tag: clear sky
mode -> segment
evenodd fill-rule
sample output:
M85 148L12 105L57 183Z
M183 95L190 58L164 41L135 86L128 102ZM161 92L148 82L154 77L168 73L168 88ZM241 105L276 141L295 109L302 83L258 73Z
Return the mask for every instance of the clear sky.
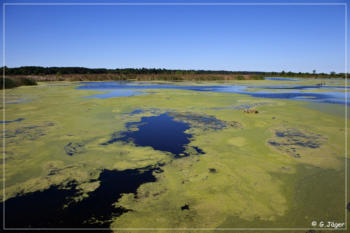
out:
M310 72L314 69L318 72L344 72L345 26L345 9L343 5L331 6L236 6L87 6L29 6L7 5L5 9L6 26L5 35L5 66L12 67L33 65L42 66L74 66L114 68L138 68L201 69L253 71L279 71ZM348 2L346 1L316 1L320 2ZM157 0L147 2L170 2ZM110 3L119 1L104 1ZM299 0L294 2L307 2Z

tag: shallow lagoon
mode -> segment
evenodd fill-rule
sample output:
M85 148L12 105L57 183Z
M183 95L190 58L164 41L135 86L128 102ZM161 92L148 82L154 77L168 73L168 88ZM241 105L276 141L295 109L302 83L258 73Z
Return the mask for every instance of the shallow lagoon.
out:
M264 98L271 98L288 99L309 101L327 103L345 104L345 86L327 85L307 85L285 84L276 85L274 84L257 86L253 84L247 85L233 84L229 85L225 84L221 85L176 85L176 83L168 84L154 84L135 82L84 82L76 89L99 90L107 91L105 92L107 93L94 95L88 97L103 98L107 98L127 96L146 94L137 90L168 89L174 89L198 91L206 91L224 93L233 93L249 95L253 97ZM285 81L296 81L293 79L288 79ZM347 96L347 104L349 104L349 96ZM257 91L250 91L253 89L257 89ZM277 79L279 82L281 79Z
M6 95L17 96L32 101L6 105L6 122L22 118L26 120L6 124L6 167L6 196L8 212L7 223L13 225L19 217L15 214L13 206L17 208L39 205L40 214L31 213L30 217L37 219L45 215L45 208L38 202L25 200L45 195L48 204L55 195L60 197L54 207L61 210L62 222L55 222L56 216L49 216L46 227L61 226L85 226L123 228L128 227L199 228L266 227L299 227L312 229L311 221L315 219L329 219L340 222L344 221L346 206L344 198L344 105L324 103L320 96L316 100L288 98L258 98L261 93L267 91L272 94L294 93L296 89L282 89L296 86L295 82L281 81L234 82L232 83L143 83L67 83L61 86L43 82L37 87L23 87L6 91ZM157 147L158 137L154 140L138 141L141 133L146 132L144 139L151 139L153 125L158 126L154 132L159 136L164 128L162 144L171 146L177 142L168 126L169 122L173 123L180 141L180 145L173 150ZM144 94L139 95L99 98L84 98L88 96L100 95L102 90L132 90ZM308 87L297 91L323 94L323 88ZM332 88L341 94L341 82L337 81L324 88ZM92 210L75 218L71 217L79 208ZM104 203L97 201L104 191L111 194ZM296 82L299 86L315 86L316 82L308 81ZM259 114L249 114L242 112L246 108L258 109ZM28 225L28 217L24 213L22 223L18 227ZM29 221L34 226L45 227L45 223ZM165 122L164 127L157 125L159 115ZM135 185L124 190L120 182ZM126 139L107 144L111 139ZM102 207L110 212L100 212L98 206ZM130 175L140 177L135 183ZM124 181L118 180L118 176L123 176Z
M156 150L168 152L176 156L182 155L185 151L185 146L190 142L189 138L192 136L184 132L190 128L189 124L179 121L175 121L173 117L166 113L164 113L157 116L143 117L140 122L131 122L127 124L128 131L119 134L112 135L111 139L101 145L109 146L107 145L120 141L127 142L131 142L135 144L135 146L149 146ZM134 127L134 130L130 129Z

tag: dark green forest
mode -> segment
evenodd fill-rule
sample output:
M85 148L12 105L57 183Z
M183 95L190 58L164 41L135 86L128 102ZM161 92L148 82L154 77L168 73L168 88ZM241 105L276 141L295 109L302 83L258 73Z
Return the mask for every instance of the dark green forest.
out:
M5 68L5 75L57 75L82 74L117 74L121 75L126 74L132 74L136 75L141 74L161 74L184 75L203 74L207 74L238 75L261 75L271 77L291 77L314 78L343 78L345 77L344 73L340 73L332 72L328 74L326 73L318 73L314 70L312 73L292 72L291 71L287 72L284 71L280 72L270 72L248 71L236 71L214 70L173 70L169 69L149 68L126 68L122 69L118 68L114 69L96 68L74 67L51 67L29 66L24 66L22 67L11 68L5 67L0 68L2 73L4 68Z

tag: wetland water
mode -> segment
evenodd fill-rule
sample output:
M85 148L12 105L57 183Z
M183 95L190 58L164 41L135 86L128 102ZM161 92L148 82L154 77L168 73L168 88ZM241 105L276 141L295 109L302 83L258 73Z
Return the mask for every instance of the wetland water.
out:
M0 209L5 205L6 227L217 227L223 225L227 227L253 227L255 219L260 219L265 226L292 227L308 227L311 219L322 219L329 217L341 222L344 212L342 183L344 119L342 115L329 114L306 106L311 105L326 106L332 111L340 109L344 103L344 87L336 83L324 86L301 82L284 84L276 80L269 80L266 84L248 83L238 85L197 83L166 83L162 84L131 82L83 82L78 87L71 85L34 88L36 87L14 89L14 94L24 97L30 94L31 100L7 106L8 120L2 122L6 127L6 190L8 199L0 204ZM259 110L258 114L245 113L242 109L255 108ZM90 90L104 92L92 96ZM324 179L319 182L314 177L323 175ZM210 219L210 225L205 225L204 219ZM330 204L325 202L326 196Z
M2 124L6 124L10 123L19 122L24 120L24 118L18 118L18 119L10 121L1 121Z
M268 98L287 99L309 101L323 103L345 104L345 90L344 86L328 85L303 85L289 84L268 86L264 85L259 86L255 85L215 85L203 86L167 84L148 84L140 82L84 82L76 89L99 90L105 91L107 93L88 96L94 98L107 98L129 96L145 94L148 92L140 92L140 90L169 89L175 89L197 91L204 91L224 93L234 93L248 95L260 98ZM255 91L248 91L251 89L258 89ZM348 100L346 104L350 104ZM350 98L348 94L347 98Z
M94 191L90 193L88 197L80 201L75 202L72 198L79 194L75 183L73 182L64 187L52 186L48 189L14 197L7 200L5 204L6 218L5 226L9 228L27 227L38 228L43 228L48 227L53 228L71 228L94 227L102 227L107 228L110 224L111 219L129 211L123 208L113 206L113 203L117 201L123 193L136 193L137 189L141 184L149 182L155 182L156 180L152 173L154 171L160 171L159 169L149 168L144 169L138 169L121 171L109 170L103 170L98 179L100 186ZM0 203L0 208L3 209L3 203ZM68 207L63 208L66 204Z
M137 128L137 130L130 130L126 132L123 132L119 135L112 135L112 138L108 141L101 145L108 145L114 143L118 141L129 142L133 142L137 146L149 146L156 150L164 151L169 152L175 155L175 156L179 156L185 152L185 147L190 141L191 135L184 132L191 127L188 125L190 124L179 121L175 121L174 118L166 113L164 113L157 116L143 117L140 122L132 122L127 124L127 129L133 128Z

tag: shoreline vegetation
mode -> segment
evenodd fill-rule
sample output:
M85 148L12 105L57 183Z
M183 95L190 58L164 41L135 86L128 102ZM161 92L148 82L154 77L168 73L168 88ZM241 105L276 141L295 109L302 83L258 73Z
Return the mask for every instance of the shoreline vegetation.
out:
M202 81L247 80L262 80L266 77L299 78L315 79L324 78L345 78L345 74L332 72L330 74L322 73L318 73L314 70L312 73L278 72L262 72L240 71L208 70L180 70L158 69L152 68L148 69L144 68L137 69L133 68L117 69L92 68L76 67L50 67L27 66L23 67L10 68L6 67L1 67L1 72L5 71L5 79L1 79L0 85L2 90L4 88L12 88L25 85L37 85L37 81L125 81L129 80L138 81Z

